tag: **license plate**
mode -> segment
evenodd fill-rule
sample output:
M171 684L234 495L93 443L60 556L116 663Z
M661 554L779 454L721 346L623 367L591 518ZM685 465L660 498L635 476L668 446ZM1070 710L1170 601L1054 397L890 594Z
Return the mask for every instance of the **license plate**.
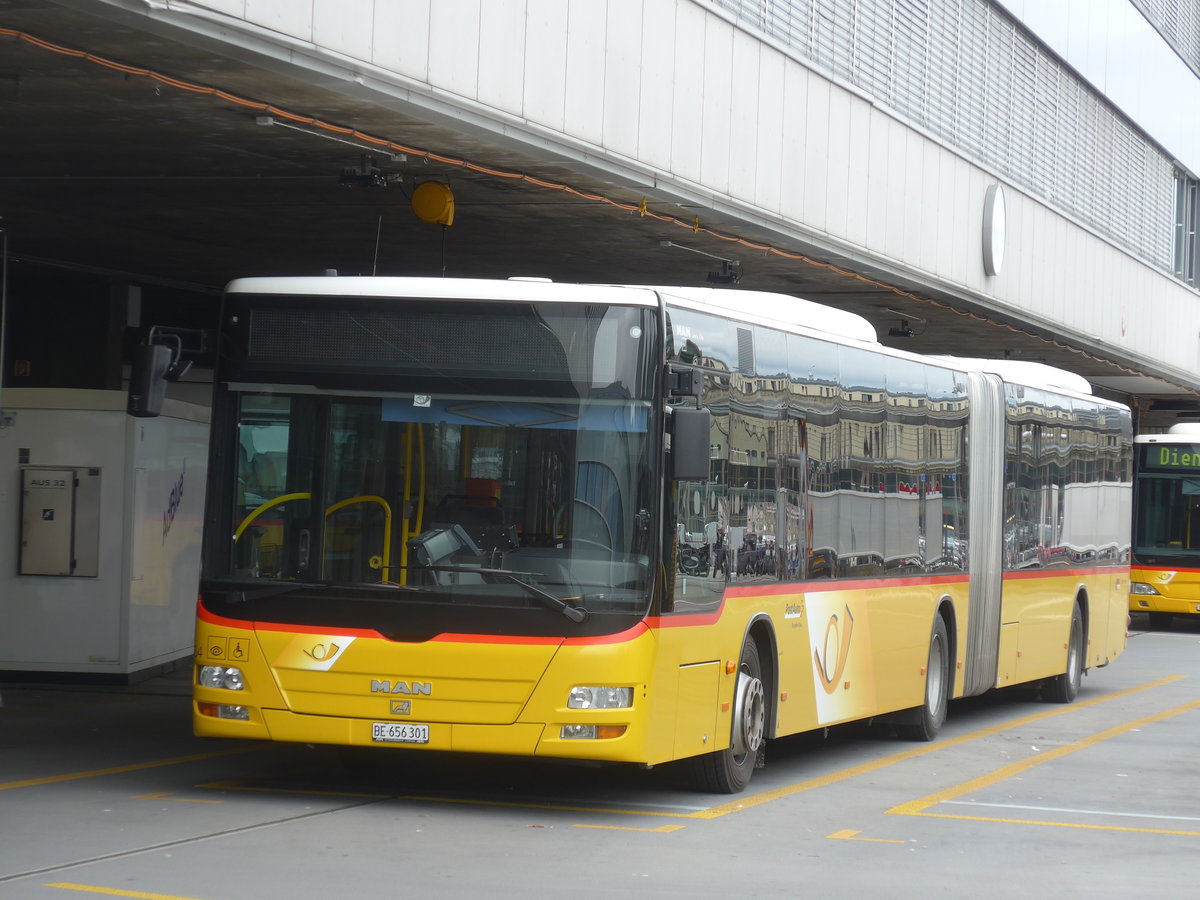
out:
M372 726L372 741L377 742L391 742L424 744L429 742L429 725L421 724L390 722L374 722Z

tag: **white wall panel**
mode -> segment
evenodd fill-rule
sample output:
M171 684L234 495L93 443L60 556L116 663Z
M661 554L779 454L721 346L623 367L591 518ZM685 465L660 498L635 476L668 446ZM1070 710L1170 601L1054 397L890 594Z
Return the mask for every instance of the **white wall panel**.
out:
M1044 232L1046 225L1043 208L1033 204L1014 204L1014 208L1021 216L1021 221L1015 230L1020 247L1013 255L1022 260L1023 264L1017 267L1022 275L1017 290L1022 297L1028 298L1027 302L1032 303L1034 286L1034 272L1039 269L1044 260L1038 239Z
M605 41L607 30L607 3L573 0L569 4L566 44L565 132L571 136L600 146L603 142L603 121L605 50Z
M429 70L430 0L388 0L375 4L372 60L375 65L421 82L428 82Z
M761 51L759 66L759 87L756 100L758 137L756 146L755 181L752 194L755 205L775 213L781 210L781 174L783 143L784 97L783 93L785 64L783 55L765 45Z
M370 60L372 56L372 44L375 24L373 17L375 0L316 0L313 7L312 26L313 41L321 46L360 60Z
M802 221L821 231L827 230L826 210L829 157L829 109L831 85L827 79L810 77L808 81L807 102L807 121L805 155L805 179L803 201L800 211Z
M756 172L759 129L768 125L760 118L758 102L760 79L760 42L744 32L734 31L732 70L730 80L729 171L729 192L736 197L754 198L756 193Z
M935 271L937 266L938 220L940 215L938 186L941 180L941 164L945 155L939 147L921 139L923 164L917 201L920 214L920 225L917 257L918 265L926 271Z
M849 97L849 133L848 156L846 162L847 183L845 200L846 206L846 238L853 244L860 246L866 243L868 230L869 190L866 183L870 164L871 110L867 103L856 97Z
M1082 293L1066 299L1063 311L1064 321L1072 321L1083 333L1098 336L1105 330L1105 322L1112 303L1110 288L1113 275L1111 268L1112 258L1105 254L1101 254L1099 242L1085 241L1083 260L1084 289Z
M952 255L953 265L949 272L951 283L966 284L969 271L974 271L975 257L971 250L972 246L981 246L981 236L970 227L968 220L970 209L967 196L971 182L971 167L964 161L957 159L954 169L953 213L955 245ZM980 250L978 260L982 264L982 254Z
M909 130L906 136L905 163L903 186L906 225L904 245L904 259L908 264L924 269L925 245L932 245L932 239L924 232L926 207L924 187L926 177L925 140L919 133Z
M861 182L861 189L866 193L867 213L867 233L864 245L878 248L878 252L883 253L886 246L886 236L888 228L888 197L886 187L889 173L891 154L891 118L877 108L871 107L869 113L869 128L867 170Z
M904 260L906 230L909 226L909 214L907 209L904 188L906 180L907 129L894 119L888 119L888 152L886 168L880 188L886 198L885 232L883 236L883 249L887 256L896 260Z
M245 0L245 17L247 21L284 34L308 41L312 41L313 0Z
M949 271L952 265L952 255L955 239L953 228L953 205L955 198L953 190L956 162L953 158L948 157L940 159L939 176L936 187L936 195L932 198L935 205L937 214L936 231L934 237L936 244L933 266L935 271Z
M564 131L567 44L563 37L567 32L568 6L560 0L528 0L525 27L524 78L522 108L523 116L550 129Z
M642 4L636 0L614 0L609 6L607 19L603 74L603 143L607 149L631 158L637 157L640 93L640 72L642 32L640 26Z
M673 94L674 100L671 113L672 151L669 170L679 177L690 182L699 182L701 175L701 156L700 147L705 101L701 88L705 66L705 59L703 51L707 14L697 6L689 2L676 3L676 27Z
M1039 243L1045 243L1050 249L1050 267L1034 277L1035 285L1028 290L1026 301L1030 308L1047 317L1052 317L1063 308L1067 298L1078 292L1081 274L1077 271L1068 271L1064 263L1068 259L1070 236L1074 231L1058 215L1049 215L1042 229L1034 234ZM1034 260L1024 258L1016 252L1006 262L1020 270L1029 269L1033 275ZM1018 211L1023 204L1009 191L1009 205Z
M734 28L714 15L706 19L703 47L703 78L701 84L703 95L702 128L700 137L701 153L701 181L706 188L721 194L728 193L732 89L731 84L733 61Z
M677 55L676 40L675 5L667 3L647 3L643 9L642 32L644 36L640 50L640 73L638 115L638 157L642 162L665 171L671 168L672 126L672 108L675 92L674 81Z
M432 85L470 99L477 98L480 51L480 0L440 0L430 5L429 33L429 80Z
M1088 290L1093 268L1087 258L1087 252L1090 242L1082 229L1066 229L1066 253L1062 263L1071 268L1071 274L1064 282L1064 290L1054 297L1044 311L1051 319L1073 322L1077 327L1081 326L1081 318L1078 313L1070 319L1064 318L1068 311L1074 307Z
M845 239L847 230L847 209L849 202L850 113L851 107L849 94L841 88L833 87L830 92L830 100L828 110L826 173L824 180L826 192L826 231L836 237Z
M479 43L479 64L477 98L482 102L502 110L519 111L523 109L526 48L526 0L488 0L480 5L480 33L484 38Z
M808 122L808 91L809 71L802 67L790 65L785 69L783 98L784 112L782 135L780 194L780 212L790 219L799 221L802 217L807 168L806 158Z

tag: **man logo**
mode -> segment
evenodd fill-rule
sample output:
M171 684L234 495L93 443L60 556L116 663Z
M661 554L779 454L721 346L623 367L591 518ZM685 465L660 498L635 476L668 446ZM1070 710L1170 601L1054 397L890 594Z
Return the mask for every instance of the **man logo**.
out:
M431 695L431 683L425 682L410 682L372 679L370 689L372 693L421 695Z
M824 659L820 650L814 650L814 657L818 677L826 693L832 695L840 684L847 662L854 621L847 604L845 610L845 623L840 622L837 614L831 615L826 630L824 642Z

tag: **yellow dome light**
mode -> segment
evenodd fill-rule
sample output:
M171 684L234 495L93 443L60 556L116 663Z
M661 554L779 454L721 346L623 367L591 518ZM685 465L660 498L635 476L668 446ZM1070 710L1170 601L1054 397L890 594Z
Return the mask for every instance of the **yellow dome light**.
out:
M439 182L427 181L416 186L413 192L411 203L414 213L421 219L428 222L449 226L453 224L454 210L454 198L449 185Z

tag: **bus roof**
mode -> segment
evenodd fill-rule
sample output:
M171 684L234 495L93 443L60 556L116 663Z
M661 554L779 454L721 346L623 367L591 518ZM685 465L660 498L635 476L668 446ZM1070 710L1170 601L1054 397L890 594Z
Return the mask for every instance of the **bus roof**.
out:
M1183 422L1171 425L1165 433L1140 434L1135 437L1135 443L1156 443L1195 444L1200 443L1200 422Z
M577 284L538 278L483 279L467 278L426 278L328 275L238 278L227 285L226 292L244 294L284 294L300 296L411 297L494 300L526 300L606 303L657 307L660 296L681 301L690 306L755 322L801 328L876 344L877 334L868 320L853 313L785 294L740 289L649 285Z
M854 313L786 294L750 290L695 287L654 286L654 290L672 299L683 299L691 307L729 315L752 322L801 328L869 343L877 343L877 332L867 319Z
M1058 389L1085 395L1092 395L1091 384L1078 374L1041 363L1024 360L969 358L950 356L932 356L928 358L965 370L995 374L1007 383L1023 385L1028 387Z
M249 294L284 294L297 296L382 298L397 297L444 299L586 302L658 307L658 298L653 290L609 285L585 285L530 278L497 279L326 275L310 276L252 277L235 279L226 286L226 293Z

